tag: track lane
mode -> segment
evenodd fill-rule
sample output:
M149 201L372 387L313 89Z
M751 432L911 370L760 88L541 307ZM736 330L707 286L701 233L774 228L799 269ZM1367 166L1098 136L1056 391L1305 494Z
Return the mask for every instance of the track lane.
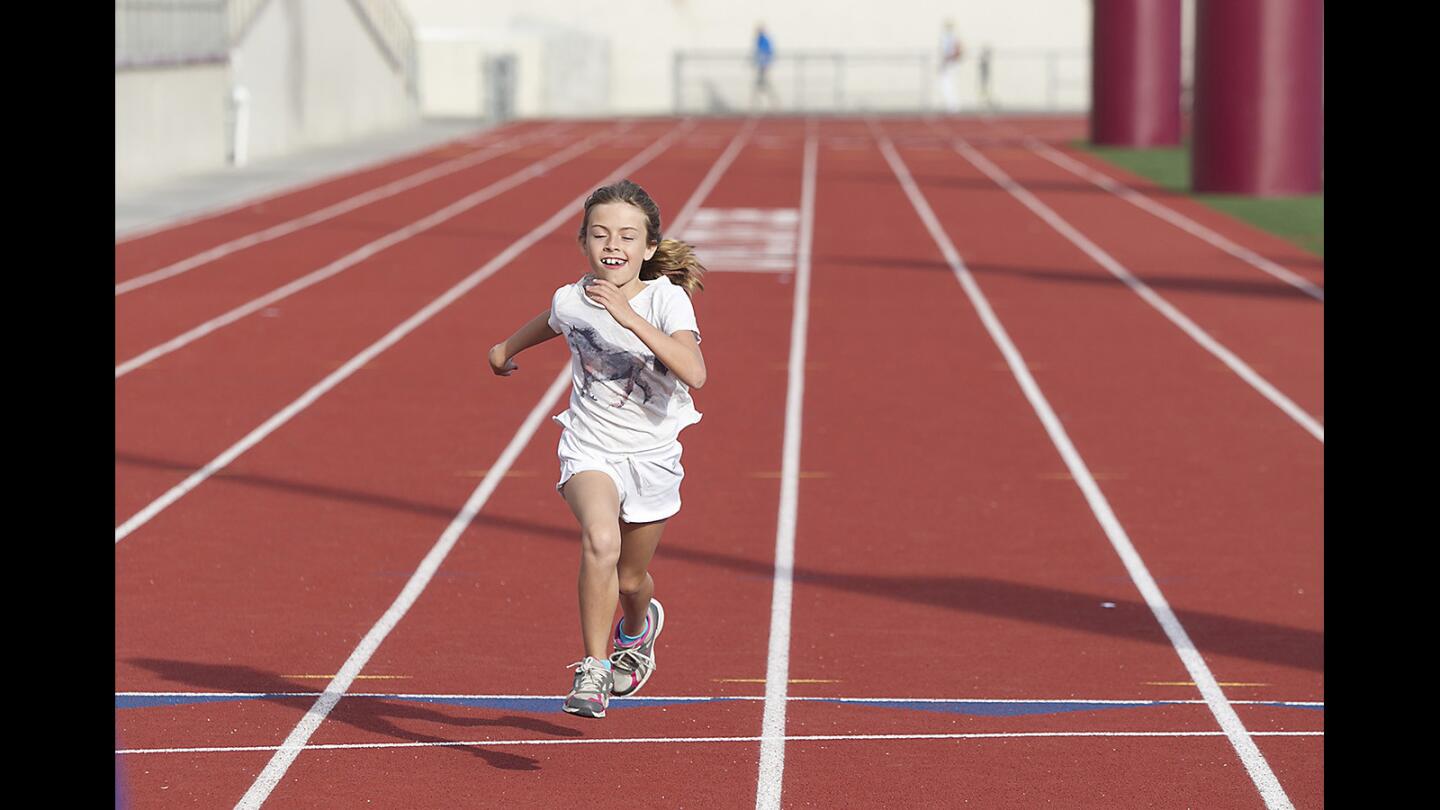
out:
M466 454L441 469L418 464L437 480L418 481L408 424L380 431L374 438L401 458L393 464L373 461L337 470L335 453L310 454L303 445L282 440L257 447L257 475L238 477L239 486L196 491L197 505L165 515L117 553L117 683L158 683L192 689L243 689L246 683L268 692L313 689L337 662L329 645L352 647L359 636L347 616L368 622L374 619L362 606L387 603L416 561L414 548L428 546L472 488L475 480L454 473L469 467L471 445L457 445L454 420L440 428L432 417L420 416L435 442L428 453ZM464 424L508 423L503 414L532 406L512 397L528 393L523 382L497 395L468 397L457 416ZM414 366L456 383L477 383L481 364L458 376L455 372L455 334L421 329L435 343ZM232 770L221 758L194 789L204 795L238 797L259 770ZM497 297L471 296L461 302L479 300L512 301L504 319L519 322L533 313L505 290L539 276L514 272L497 276ZM313 424L340 427L337 445L363 453L366 425L354 425L343 405L332 420L322 411ZM278 719L270 744L280 740L312 701L263 700L261 710ZM411 398L381 381L382 393L361 397L362 408L379 409L404 401L432 415L435 402ZM144 735L145 724L167 721L165 710L148 710L133 717L142 730L121 725L121 740ZM562 234L557 246L536 255L568 258L573 248ZM193 544L183 537L187 515L203 527ZM193 726L180 738L204 739L218 726ZM407 482L390 491L368 487L378 479ZM291 465L287 459L298 455L320 474L306 479L307 464ZM170 516L181 526L182 537L165 534ZM494 458L499 447L481 447L479 457ZM266 467L266 450L280 454L280 462ZM205 713L223 718L227 709L217 704ZM176 615L175 604L201 608ZM476 437L484 444L500 441L482 432ZM258 605L252 595L256 588L267 597ZM341 593L334 590L337 580L349 583ZM176 542L185 542L183 553L175 553ZM483 347L472 353L483 362Z
M1322 535L1323 451L1286 431L1284 417L1252 399L1232 377L1209 374L1208 358L1163 333L1170 325L1141 315L1145 305L1121 306L1128 291L1092 289L1085 298L1032 294L1052 291L1056 285L1021 274L978 274L991 300L1010 304L1026 323L1048 324L1027 333L1038 341L1028 358L1070 357L1069 363L1044 362L1036 377L1051 375L1078 398L1067 414L1095 431L1087 458L1103 450L1124 464L1094 464L1099 470L1115 469L1111 490L1134 492L1139 513L1191 542L1158 542L1157 546L1222 569L1223 590L1244 593L1232 577L1253 577L1257 553L1284 565L1288 573L1269 596L1263 591L1246 593L1245 603L1258 599L1267 606L1253 615L1251 633L1276 640L1291 638L1259 659L1318 671L1318 637L1299 628L1319 630L1321 596L1319 539ZM974 212L1025 210L1000 190L968 192L953 179L980 176L972 167L958 166L947 185L921 183L972 269L998 255L1074 257L1078 251L1033 218L1022 225L1023 236L984 226ZM1219 637L1232 632L1233 602L1221 598L1194 621ZM1273 340L1306 344L1305 351L1320 354L1303 325L1293 333L1277 326ZM1207 577L1175 571L1175 588L1200 590L1215 584ZM1105 273L1082 255L1068 260L1071 268L1091 274ZM1104 338L1103 351L1076 347L1079 336L1093 334ZM1118 384L1124 379L1144 380L1141 392ZM1323 309L1316 302L1300 300L1308 312ZM1200 538L1217 543L1208 558ZM1319 699L1318 693L1286 695L1293 699ZM1264 677L1232 677L1231 682L1264 681ZM1176 514L1196 521L1183 527ZM1290 312L1289 299L1276 307ZM1147 406L1134 405L1141 393Z
M872 144L858 149L846 141L868 137L863 124L824 123L822 132L836 136L822 154L812 316L812 375L807 382L805 468L815 476L802 485L791 677L840 682L795 685L795 694L818 696L1146 698L1135 672L1153 679L1184 679L1184 671L1074 486L1044 477L1064 468L949 271L934 272L939 253ZM1215 729L1203 706L972 717L892 708L860 708L815 702L791 707L788 734L912 731L996 732L1109 728L1116 721L1140 730L1159 722L1194 731ZM857 769L866 744L791 745L787 756L785 802L825 804L824 777ZM858 804L893 802L888 780L845 782L846 796ZM986 743L967 748L967 768L1000 768L1013 747ZM1158 775L1173 767L1141 740L1115 743ZM920 770L908 776L917 795L940 796L949 779ZM971 786L969 799L983 805L1005 799L1004 783ZM934 742L896 743L887 749L900 758Z
M716 274L696 301L711 380L695 397L706 418L683 435L687 473L682 512L668 524L653 570L668 620L659 651L660 666L645 695L758 694L764 685L733 682L764 666L778 481L766 474L778 467L784 370L752 358L786 344L791 288L768 275ZM463 576L436 582L374 659L380 671L421 668L414 684L443 690L562 695L570 683L564 664L579 659L575 604L576 529L553 486L558 427L547 426L532 442L494 498L497 519L518 528L509 554L495 555L497 538L456 550L456 569L480 571L487 589ZM636 768L632 746L499 748L467 753L488 760L486 779L505 795L543 789L546 804L588 800L600 789L684 796L687 803L706 797L725 806L753 803L757 742L645 746L646 768ZM595 723L558 713L446 708L460 717L447 728L406 723L422 734L449 739L609 737L752 736L759 731L761 702L631 707L618 700L607 718ZM799 193L797 145L785 124L765 122L708 198L707 207L794 207ZM327 760L304 755L291 768L293 794L276 789L276 800L311 795L341 762L378 797L394 796L390 787L365 778L372 760L356 755ZM685 195L665 176L637 177L671 211ZM386 738L329 723L314 736L317 743ZM411 766L443 783L455 755L424 758ZM503 652L518 620L535 627L522 656ZM457 633L456 613L469 617ZM589 768L574 768L576 761L600 763ZM557 284L554 273L545 274L551 290ZM660 776L684 773L684 781ZM437 657L440 644L452 653Z
M1083 129L1077 134L1030 125L1021 119L985 122L978 126L947 122L958 132L991 142L1035 148L1027 139L1035 138L1069 158L1111 177L1156 202L1177 212L1242 247L1250 250L1315 284L1324 285L1324 259L1282 237L1269 233L1178 192L1160 186L1148 178L1131 173L1078 146L1077 142L1089 139Z
M176 679L190 688L233 689L254 680L273 691L293 691L308 682L283 678L280 674L317 672L336 665L336 650L358 639L350 618L368 615L361 606L388 602L420 547L429 545L448 516L442 504L462 500L474 483L475 458L494 458L494 452L455 441L468 430L484 442L493 419L503 423L527 397L531 403L553 374L542 371L544 349L520 363L530 372L499 382L480 371L455 373L455 346L474 345L477 362L497 330L511 329L568 274L549 269L578 263L568 232L535 248L527 263L544 271L497 275L494 295L468 297L392 351L406 359L388 367L383 375L356 377L286 429L304 434L306 439L262 444L254 452L249 486L196 491L194 503L159 518L135 539L167 533L165 526L190 514L208 522L235 506L227 526L274 525L263 538L246 538L244 550L216 526L186 548L186 560L204 560L217 578L184 595L188 583L172 573L194 562L165 563L165 539L131 546L121 581L160 581L163 586L130 604L127 627L151 628L149 639L134 639L117 655L117 682L128 684L151 677L174 688ZM692 157L657 166L654 182L642 172L635 177L675 204L719 153L715 148L702 163ZM675 660L683 659L685 618L707 615L708 599L689 606L677 583L670 608L676 619L665 639L676 638ZM206 617L239 616L241 624L226 629L190 627L168 607L178 603L204 604ZM215 782L202 789L208 795L240 795L249 777L231 772L217 759ZM195 661L226 660L250 627L264 640L247 647L244 666L197 667ZM515 477L537 489L545 517L568 518L550 483ZM293 589L253 606L239 584L289 583ZM733 733L751 732L758 723L758 709L752 704L745 722L724 722L725 713L747 711L744 707L725 707L714 721ZM571 613L559 627L574 627L572 577L556 577L557 605ZM534 533L535 527L482 513L476 527L498 527L502 533ZM573 555L542 530L538 546L560 556L560 571L573 569ZM720 342L719 367L724 368L725 329L711 326L702 295L701 315L709 344ZM531 449L548 477L553 466L553 442L537 440ZM385 727L381 720L366 721L363 715L334 726L354 734ZM738 624L721 623L720 636L753 637L742 613ZM774 480L742 477L738 485L746 492L772 490ZM571 660L569 644L555 659L555 681L569 684L563 665ZM326 567L322 576L287 570L303 559ZM764 567L768 530L754 543L760 559L733 563ZM144 647L173 648L176 639L187 639L184 654L145 652ZM171 660L162 677L134 660ZM374 536L381 525L384 540L357 545L351 538ZM443 629L455 630L453 609L444 611ZM768 577L751 585L761 596L768 590ZM434 662L435 651L427 646L417 660ZM667 540L681 543L685 535L678 525ZM563 363L564 351L552 351L555 371ZM425 390L424 400L393 392ZM268 557L291 561L267 569ZM763 659L763 639L754 639L757 656ZM482 558L495 554L493 544L479 551ZM742 336L752 329L741 321L736 327ZM304 709L289 708L291 724ZM747 550L743 537L729 547ZM206 736L202 729L191 729L192 739ZM713 567L703 559L697 566L709 573ZM537 572L528 566L517 570L532 577ZM122 742L136 731L122 727ZM534 469L523 458L516 470ZM570 641L572 633L555 634L555 639ZM376 674L393 674L377 663ZM687 490L687 514L694 508ZM757 368L758 378L774 372ZM359 425L357 412L369 414Z
M1310 414L1323 422L1324 396L1323 364L1324 307L1305 293L1192 236L1059 167L1023 146L976 146L977 151L1238 356ZM1043 267L976 267L976 272L1031 274L1061 284L1122 283L1110 275L1096 283L1094 276L1065 274ZM1226 371L1217 359L1216 372Z
M370 245L386 243L394 234L494 185L500 199L513 198L517 191L514 178L543 165L564 161L550 171L562 171L603 145L614 141L624 125L596 126L571 138L544 139L497 155L491 159L380 200L376 200L328 220L230 254L159 283L133 291L116 299L116 365L127 364L154 348L334 263L351 264ZM465 235L466 211L421 233ZM521 181L521 186L548 180L544 175ZM273 301L270 309L283 309L286 300ZM264 317L260 312L245 318Z
M762 455L754 452L762 440L747 433L771 435L766 440L778 448L778 430L754 419L756 402L765 400L759 376L747 373L756 364L753 347L748 355L739 352L744 340L761 336L760 346L783 345L788 305L756 309L755 302L767 299L760 291L762 286L745 288L747 294L728 299L713 291L701 296L697 304L705 329L707 355L716 378L696 396L707 419L685 435L689 481L686 482L686 505L657 556L657 576L662 576L660 564L672 564L662 571L666 582L675 582L675 577L712 581L718 574L734 579L742 608L739 611L716 611L714 595L699 588L685 594L688 603L677 614L669 596L662 597L674 615L706 616L705 634L697 645L694 636L672 635L684 627L681 624L668 625L666 641L681 646L663 663L656 685L663 676L669 684L675 668L690 660L701 660L712 666L685 675L685 684L701 682L706 675L714 681L714 669L749 659L729 653L754 646L757 627L763 627L766 618L746 621L743 611L750 603L766 603L770 571L766 562L774 526L760 526L774 514L773 501L767 506L763 500L753 508L735 514L734 503L749 503L749 499L776 490L775 479L760 477L774 472L761 471L740 483L726 481L704 482L705 469L722 459L732 466ZM1216 775L1233 776L1233 755L1221 739L1187 738L1179 740L1101 741L1058 739L1058 740L985 740L985 741L894 743L894 742L790 742L785 795L854 799L848 788L854 780L835 780L834 756L839 752L865 763L877 780L893 789L885 794L887 802L912 793L918 802L938 796L993 800L993 806L1031 806L1040 795L1060 801L1073 799L1076 793L1035 793L1047 783L1082 785L1091 792L1085 795L1121 803L1163 803L1164 796L1156 793L1154 774L1142 767L1153 751L1188 769L1182 776L1165 784L1169 789L1188 791L1188 795L1218 796L1223 802L1232 783L1225 781L1217 794ZM273 807L304 804L314 798L313 786L320 785L327 795L344 795L355 800L379 796L355 775L377 772L377 763L385 763L378 772L394 772L397 768L408 772L420 767L428 774L427 783L439 793L454 797L473 795L473 764L487 768L486 775L494 774L497 793L517 800L535 796L542 777L548 787L557 771L580 772L593 761L591 751L595 746L546 746L543 757L523 746L467 750L399 749L386 751L307 751L273 799ZM1143 605L1116 596L1116 583L1124 583L1123 573L1116 579L1112 574L1097 576L1089 588L1071 587L1069 593L1063 571L1044 571L1038 588L1031 583L1012 589L1004 581L983 592L988 598L963 608L982 613L987 609L995 610L995 623L1008 628L1015 645L1039 646L1045 642L1044 627L1028 638L1025 632L1030 625L1063 625L1064 631L1080 643L1101 643L1108 654L1115 636L1128 645L1119 657L1143 660L1154 643L1143 625ZM495 627L494 634L504 633L511 625L502 620L511 615L512 602L501 603L499 594L478 592L482 590L466 578L483 576L494 569L489 555L478 553L466 559L467 566L458 566L465 550L479 551L479 543L470 543L469 537L456 549L455 569L443 571L416 609L378 652L373 665L380 674L403 675L411 662L457 659L493 666L495 650L482 644L470 646L456 639L454 626L471 620L465 617L458 620L445 603L476 605L493 611L480 617L485 627ZM316 467L319 478L285 479L275 475L252 475L231 492L243 494L252 489L287 490L293 497L277 502L273 514L278 516L293 510L328 519L329 514L356 506L366 513L362 521L336 522L340 532L353 531L358 536L392 520L392 512L413 512L416 516L428 516L431 524L449 518L443 500L463 499L466 488L474 485L474 469L457 474L460 479L469 476L462 487L460 483L426 487L418 483L407 498L391 491L398 478L416 466L404 454L386 460L392 465L384 484L369 491L327 478L333 473L327 468ZM558 715L535 722L536 718L505 709L439 707L406 705L404 701L387 701L387 706L370 710L343 700L335 716L341 723L322 727L322 734L335 733L337 740L473 739L485 735L494 739L532 733L536 738L568 738L560 723L571 718ZM513 539L524 538L523 543L562 549L569 518L550 487L545 470L553 466L553 440L548 452L538 452L533 445L517 465L515 476L505 482L493 502L509 503L513 497L519 506L525 502L524 491L534 494L532 505L494 516L482 529L471 529L493 548L494 541L512 538L511 546L519 545ZM935 599L944 599L957 578L931 577L941 584L909 593L893 578L864 575L868 572L797 571L797 583L809 577L809 586L826 592L827 599L820 606L827 616L849 617L882 611L889 601L909 602L911 610L928 610L941 627L953 609ZM664 756L673 758L666 767L695 777L681 791L659 784L657 793L729 806L736 797L731 788L737 782L753 779L757 743L664 745ZM734 729L737 734L753 734L756 723L746 726L752 714L738 707L618 708L610 720L623 721L607 727L636 733L659 727L667 736L677 736L677 726L684 734ZM1257 738L1298 806L1315 806L1320 795L1315 763L1322 761L1323 738ZM142 781L154 795L179 802L218 794L199 787L214 769L228 770L228 765L216 765L250 757L252 774L266 761L268 754L163 755L176 762L193 762L193 774L167 767ZM154 676L170 684L191 683L193 689L208 683L220 684L248 680L256 684L280 682L288 692L318 681L289 682L264 671L221 665L219 671L205 671L193 662L151 660ZM354 466L369 463L363 446L371 437L385 436L383 428L369 425L359 433L352 432L348 443L342 434L347 427L345 412L337 411L326 416L334 433L326 433L325 443L348 478ZM228 730L220 728L229 718L212 706L203 713L192 709L182 722L172 719L163 725L164 734L149 722L131 726L130 731L147 732L151 738L172 740L171 731L214 739L218 744L234 744L224 742ZM312 701L302 699L289 708L262 705L245 709L256 713L237 725L244 729L268 723L279 731L271 741L280 739L298 712ZM727 342L738 347L726 380L746 372L747 385L738 387L734 398L739 404L727 404L721 398L720 348L715 346L722 324L733 331ZM210 598L207 586L222 587L229 576L197 567L179 574L180 567L168 575L162 573L160 587L173 588L180 577L199 575L190 604L201 606ZM878 650L871 646L886 636L878 630L865 634L859 648L837 643L831 648L841 651L826 661L826 668L842 661L844 667L865 669L853 650L860 649L861 655L885 658L883 643ZM411 691L413 682L433 683L436 687L446 686L451 678L468 683L473 671L445 670L410 672L408 678L383 683L396 691ZM1223 631L1253 633L1256 629L1283 635L1291 628L1237 616L1218 614L1211 617ZM525 562L515 562L514 577L533 577L535 570L555 570L574 563L558 550L551 553L562 559L558 564L543 554L517 553ZM796 733L796 722L819 730L827 723L833 728L838 711L830 703L812 712L808 708L791 707L791 735ZM908 721L894 711L874 709L854 710L844 716L848 719L863 716L873 729L905 728ZM1000 490L1008 507L1016 491L1051 485L1073 489L1073 485L1052 473L1040 473L1038 482L1007 479ZM658 786L616 756L614 788L645 786L648 795L654 795ZM1077 610L1097 597L1109 597L1118 604L1107 613L1127 618L1104 626L1099 633L1088 612ZM774 164L747 160L735 168L741 175L764 181L787 160L799 163L778 148ZM427 396L447 388L433 368L413 375L405 372L410 391L423 391ZM1079 726L1077 715L1007 719L1015 728L1053 728L1061 724ZM1279 723L1294 727L1291 721L1285 720L1286 711L1269 707L1237 707L1247 724L1255 729L1268 712ZM857 234L855 255L863 267L867 258L862 249L888 243L894 229L872 232L867 241ZM381 407L386 413L413 413L417 406L373 388L373 399L387 403ZM1000 568L1033 565L1024 548L1045 548L1041 542L1008 553ZM566 782L558 788L557 796L585 800L591 796L583 790L588 781ZM748 417L724 430L715 429L719 405L711 409L707 402L724 404L725 412ZM1140 710L1123 710L1126 727L1142 728L1158 716ZM998 787L989 793L976 793L973 785L988 773L992 782L1023 786L1010 792ZM772 277L717 276L728 288L740 289L741 283L753 278L772 286L781 283ZM463 409L482 396L473 387L464 397L442 397L445 406ZM833 610L830 593L854 594L855 611ZM741 187L723 185L717 190L718 200L733 191L736 206L754 198ZM697 492L710 493L712 483L717 487L714 513L706 515L705 508L696 504ZM402 540L412 550L428 545L424 530L404 533ZM1166 727L1188 720L1186 710L1166 708ZM315 628L315 636L324 645L340 642L328 626ZM321 541L338 559L351 551L344 541ZM383 574L390 580L391 593L403 581L403 563ZM1044 658L1040 665L1054 670L1072 663L1059 654ZM858 352L841 364L851 380L863 380L863 372L852 369L854 357L866 357ZM803 481L801 502L812 496L818 482L825 482L824 476ZM452 324L445 327L452 335L480 334L469 324ZM1137 691L1175 696L1183 687L1143 687ZM1183 670L1151 675L1156 682L1184 680ZM573 587L563 582L555 589L556 599L573 601ZM762 686L735 683L716 684L718 689L758 691ZM502 429L498 424L484 421L487 417L472 408L468 413L477 425ZM392 645L406 644L411 652L381 661ZM681 532L682 521L704 514L706 526L691 525L690 532ZM934 572L924 567L924 559L903 574L901 581L923 572L926 575ZM528 694L554 691L550 682L525 685ZM292 552L282 543L259 546L280 557ZM1109 489L1123 474L1102 471L1102 485ZM1018 604L1043 605L1043 611L1004 612ZM985 648L993 659L1012 654L1007 646ZM213 531L204 519L191 524L196 536ZM297 532L288 535L292 543L311 543L317 539ZM528 379L533 384L540 377L538 360L532 360L525 371L538 373ZM765 133L770 144L783 143L786 136L774 132ZM792 686L793 692L831 688L812 684ZM923 787L910 787L916 773L927 773ZM301 579L297 587L324 588L326 584ZM440 489L449 494L433 503L423 499ZM1234 795L1254 798L1253 788L1245 784ZM315 599L315 610L333 610L333 603ZM454 426L436 425L437 432L449 434L454 444ZM217 567L249 564L250 560L223 560ZM974 758L968 753L989 745L991 753ZM1099 712L1096 717L1122 719L1121 712ZM428 360L418 357L405 366L427 367ZM400 434L408 439L416 429L407 423ZM715 317L717 312L734 312L733 321ZM557 515L564 520L537 520L534 515ZM913 543L932 542L937 538L916 535ZM462 338L474 343L494 340L485 336ZM540 602L540 596L526 596L527 606ZM1237 798L1233 806L1260 806ZM819 443L806 442L806 458ZM164 794L157 792L162 781L172 786ZM500 691L475 687L451 691ZM895 367L886 355L887 378ZM542 479L537 495L532 473ZM976 436L984 438L986 431L972 426ZM204 507L212 515L225 513L210 506ZM231 520L247 520L237 509ZM1161 578L1169 595L1171 578ZM1323 721L1323 711L1306 714ZM188 793L175 793L177 780ZM557 252L554 264L569 260ZM514 411L523 397L506 405ZM418 619L427 610L431 613L422 625ZM685 546L685 537L697 538L693 545ZM449 588L453 592L439 598L440 589ZM274 720L261 719L265 712L273 712ZM783 378L783 365L771 372ZM828 440L854 433L851 426L849 433L831 435ZM519 376L506 380L504 385L513 386ZM1002 455L994 459L1003 466L1008 460ZM867 491L856 496L861 499L872 497ZM538 763L542 768L538 773L529 767ZM532 445L547 444L538 436ZM662 199L669 211L675 203ZM777 333L768 337L763 334L767 328ZM678 690L666 688L659 693L670 694ZM546 618L546 626L553 624L555 616ZM444 453L427 457L428 464ZM752 594L741 583L755 586ZM513 313L502 312L497 317L500 320ZM365 594L380 594L367 586ZM1015 674L999 671L1002 679ZM537 247L536 261L544 261ZM367 691L381 684L365 684ZM231 647L250 651L244 644ZM117 622L122 603L117 601ZM507 576L502 582L509 583L516 580ZM436 758L436 753L444 753L443 761ZM706 459L703 466L692 459ZM207 631L199 626L193 631L199 633ZM530 353L538 358L543 349ZM285 456L275 456L283 465ZM176 772L187 778L176 780ZM736 435L747 436L737 443ZM1003 378L1004 369L995 370ZM557 673L564 680L563 668ZM836 194L835 205L842 204ZM969 660L975 660L973 648Z
M979 282L1024 353L1082 455L1095 470L1110 473L1103 490L1189 634L1222 684L1254 684L1224 688L1231 697L1255 698L1270 694L1287 699L1321 699L1323 678L1323 558L1318 548L1323 530L1323 450L1292 429L1266 403L1240 395L1239 386L1208 380L1196 351L1160 333L1169 325L1121 302L1128 292L1097 289L1065 293L1043 279L998 273ZM998 189L987 195L971 182L980 174L964 166L922 187L969 264L984 264L995 256L1073 271L1095 266L1057 236L1026 225L1007 232L995 220L1022 206Z
M117 525L153 501L390 330L504 250L586 187L639 153L675 127L673 123L657 122L644 125L635 136L644 142L617 142L558 168L518 196L493 199L460 216L454 232L426 232L360 264L336 278L293 296L276 318L248 318L141 369L117 384ZM382 353L362 374L389 362ZM224 474L244 476L244 469L232 467ZM298 355L286 349L292 345L306 348Z

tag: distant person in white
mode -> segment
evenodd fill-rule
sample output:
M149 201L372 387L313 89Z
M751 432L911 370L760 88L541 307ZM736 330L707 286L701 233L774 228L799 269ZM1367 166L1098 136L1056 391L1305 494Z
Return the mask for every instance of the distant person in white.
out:
M954 22L946 19L940 42L940 70L939 82L944 110L950 113L958 112L959 106L957 76L964 49L954 32Z

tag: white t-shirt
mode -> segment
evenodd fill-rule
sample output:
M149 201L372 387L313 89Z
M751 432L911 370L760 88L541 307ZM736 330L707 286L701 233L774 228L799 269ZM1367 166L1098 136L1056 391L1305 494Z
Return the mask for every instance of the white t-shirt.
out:
M664 448L674 442L682 429L701 420L686 385L658 360L638 336L617 323L604 306L583 293L589 273L576 282L558 288L553 296L548 325L566 338L572 354L572 387L568 410L552 418L583 441L615 453L639 453ZM693 306L686 291L663 277L642 282L647 286L628 302L644 319L667 335L687 329L700 338Z

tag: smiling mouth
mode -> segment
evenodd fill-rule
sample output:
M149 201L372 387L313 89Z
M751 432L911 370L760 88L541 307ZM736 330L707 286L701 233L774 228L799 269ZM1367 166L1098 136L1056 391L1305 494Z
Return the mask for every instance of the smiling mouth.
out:
M613 258L601 258L602 265L608 267L617 267L622 266L627 262L623 259Z

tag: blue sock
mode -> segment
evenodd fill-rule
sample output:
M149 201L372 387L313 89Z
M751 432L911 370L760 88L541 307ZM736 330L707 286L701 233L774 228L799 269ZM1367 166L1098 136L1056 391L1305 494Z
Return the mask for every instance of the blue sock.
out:
M619 636L621 643L628 646L638 641L645 636L649 628L649 619L647 614L644 628L640 634L636 636L629 636L624 629L624 620L622 619L619 625L618 630Z

